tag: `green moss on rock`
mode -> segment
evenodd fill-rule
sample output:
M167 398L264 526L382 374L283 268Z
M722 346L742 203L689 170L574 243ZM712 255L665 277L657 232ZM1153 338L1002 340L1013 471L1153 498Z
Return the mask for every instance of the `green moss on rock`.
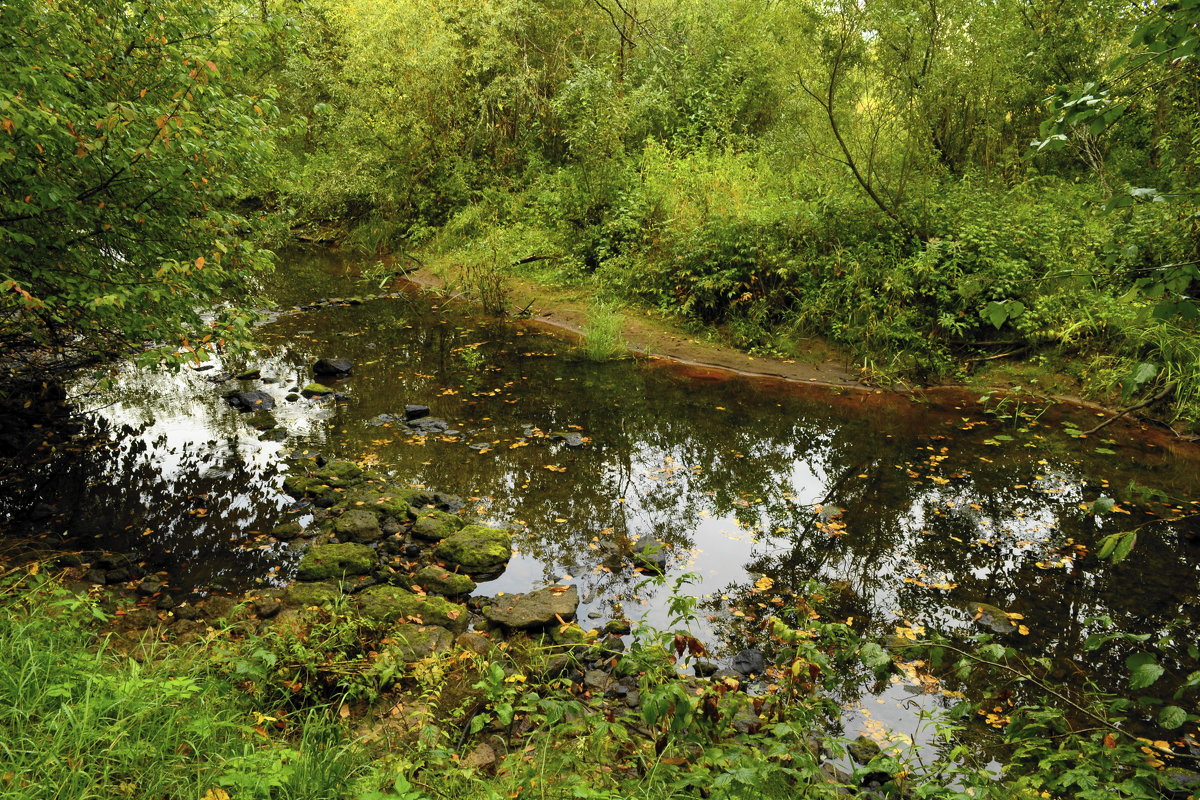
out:
M392 517L402 520L408 519L410 506L404 496L396 492L389 491L387 486L379 491L355 491L344 496L339 505L349 509L358 509L371 512L377 517L382 518Z
M338 538L344 541L367 543L378 541L383 535L377 517L369 511L360 509L353 509L344 512L334 523L333 529Z
M359 609L364 617L379 622L407 621L427 625L438 625L454 632L461 632L466 629L468 620L466 608L448 601L441 597L428 595L422 596L394 586L383 585L368 588L357 595Z
M413 583L421 587L429 593L447 596L459 596L469 594L476 589L476 584L469 576L451 572L443 568L431 565L423 568L412 576Z
M305 608L313 606L326 606L334 604L342 594L336 584L329 582L301 582L293 585L287 589L283 597L283 601L290 606Z
M334 394L334 390L322 384L313 382L303 387L301 394L306 397L325 396Z
M411 528L411 533L420 538L432 541L442 541L462 529L465 521L459 516L435 509L425 509L420 511Z
M477 525L469 525L441 542L434 551L437 557L471 574L485 574L501 569L511 559L512 541L510 534L503 530Z
M319 581L340 578L344 575L362 575L371 572L377 562L376 551L363 544L347 542L345 543L317 545L309 548L305 553L297 569L297 578L302 581Z

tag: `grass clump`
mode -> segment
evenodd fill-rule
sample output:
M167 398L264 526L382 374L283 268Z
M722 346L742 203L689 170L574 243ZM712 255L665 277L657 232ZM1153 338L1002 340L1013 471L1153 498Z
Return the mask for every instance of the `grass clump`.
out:
M588 360L599 362L611 360L625 356L628 352L628 346L622 336L622 316L618 307L609 303L599 302L591 305L582 329L583 336L582 351Z

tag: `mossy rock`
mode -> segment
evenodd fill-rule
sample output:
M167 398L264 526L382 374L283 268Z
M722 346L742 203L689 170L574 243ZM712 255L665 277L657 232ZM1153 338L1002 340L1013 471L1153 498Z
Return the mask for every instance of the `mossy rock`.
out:
M438 625L454 632L466 631L468 621L466 608L448 601L441 597L429 595L421 596L395 586L382 585L368 588L357 595L359 609L364 617L379 622L407 621L427 625Z
M324 466L313 472L313 476L322 482L336 488L345 488L357 485L364 480L364 471L359 465L348 461L331 461Z
M454 634L442 626L405 623L394 627L388 637L392 642L382 654L382 658L390 658L402 663L409 663L417 661L439 652L449 650L454 644Z
M352 509L345 512L335 520L333 527L335 533L340 540L361 543L369 543L377 541L383 536L377 517L370 511L359 509Z
M458 567L470 574L488 574L494 572L507 564L511 557L512 541L511 535L503 530L477 525L469 525L438 544L435 554L438 558Z
M302 388L301 393L304 397L326 396L334 394L334 390L322 384L314 382L306 385Z
M418 514L411 528L411 533L420 538L432 541L441 541L460 531L464 527L465 521L457 515L435 509L423 509Z
M305 553L297 569L297 579L303 581L320 581L340 578L344 575L362 575L371 572L377 564L377 555L373 549L363 544L348 542L344 543L316 545L309 548Z
M313 606L328 606L333 604L340 598L342 594L337 585L331 582L301 582L292 585L286 591L283 597L283 601L290 606L305 608Z
M467 595L475 590L476 584L469 576L451 572L443 568L431 565L423 568L412 576L412 583L421 587L428 593L446 596L458 596Z
M275 538L281 541L290 541L303 536L303 528L299 522L295 521L291 521L275 526L272 530L271 535Z
M430 490L411 487L394 487L394 495L404 500L410 507L409 516L415 519L426 506L431 506L435 504L434 492Z
M407 519L409 515L410 505L402 494L394 492L385 491L358 491L345 495L338 504L348 509L359 509L370 512L380 519L391 517L403 520Z
M290 474L284 478L283 488L286 493L297 498L301 498L309 494L314 489L323 483L309 475Z

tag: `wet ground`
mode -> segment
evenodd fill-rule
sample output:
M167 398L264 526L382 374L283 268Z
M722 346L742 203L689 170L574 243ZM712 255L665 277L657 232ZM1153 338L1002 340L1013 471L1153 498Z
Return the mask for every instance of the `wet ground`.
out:
M359 460L403 480L462 495L479 515L513 528L519 552L503 575L478 590L491 595L566 580L580 585L583 623L619 612L665 624L667 589L605 558L611 547L649 536L665 544L668 582L687 572L698 577L686 590L701 597L702 631L712 644L736 650L753 636L754 586L797 587L809 579L846 582L848 614L881 634L916 625L951 633L978 629L979 602L1005 610L1023 628L1010 636L1027 653L1060 660L1067 682L1089 675L1116 687L1123 667L1108 651L1086 653L1081 642L1104 625L1087 620L1106 614L1119 629L1161 636L1176 617L1187 623L1172 634L1183 648L1200 630L1200 523L1184 515L1200 510L1197 454L1108 429L1100 438L1072 439L1064 430L1094 424L1091 412L1024 400L963 398L937 407L900 396L840 391L743 378L661 362L587 362L564 342L519 324L487 322L428 294L284 311L261 330L266 349L248 361L174 373L128 369L103 390L82 379L72 388L77 404L88 409L98 442L48 453L0 492L0 510L11 530L66 534L68 548L134 552L152 568L168 568L175 586L228 590L286 580L297 553L267 536L291 501L279 491L288 456L317 454ZM266 291L282 308L379 291L355 282L358 264L326 254L285 257ZM941 702L898 684L856 701L859 723L911 724L911 707ZM313 381L311 365L320 356L351 359L353 375L329 383L343 398L286 400L290 390ZM1101 535L1143 525L1134 555L1115 567L1090 555ZM412 403L425 404L456 433L419 433L387 418ZM268 392L277 404L267 415L240 413L222 395L237 389ZM214 374L258 370L260 378L213 382ZM1114 511L1096 515L1092 502L1113 497Z

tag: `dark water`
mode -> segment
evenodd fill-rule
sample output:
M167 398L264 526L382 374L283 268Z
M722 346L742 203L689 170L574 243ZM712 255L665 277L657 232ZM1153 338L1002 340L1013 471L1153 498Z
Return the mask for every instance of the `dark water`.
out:
M1052 410L1025 426L983 415L977 402L939 409L894 396L806 391L749 379L713 379L655 363L589 363L575 356L569 344L520 326L482 322L433 298L410 296L284 314L263 329L265 350L249 362L179 373L126 370L113 388L94 394L85 380L74 388L108 445L57 453L7 488L3 507L15 528L25 526L35 501L53 506L55 526L74 535L73 547L135 551L153 567L168 566L176 584L229 589L285 579L297 553L265 536L290 500L280 494L284 455L309 452L364 461L407 481L461 494L483 516L511 525L520 551L505 574L479 591L520 591L546 582L576 581L585 599L583 622L616 612L663 623L663 588L641 586L644 576L604 565L602 543L651 536L667 544L670 578L695 572L709 643L737 648L750 628L728 606L764 575L782 589L812 579L850 583L852 614L882 633L911 622L951 633L975 630L971 603L985 602L1024 616L1024 650L1062 660L1105 681L1117 682L1122 665L1109 653L1085 654L1079 643L1099 626L1085 620L1107 614L1124 630L1161 634L1176 616L1192 620L1177 641L1197 638L1200 528L1186 522L1147 525L1132 558L1113 567L1084 554L1100 536L1192 508L1200 483L1195 457L1127 439L1079 442L1061 433L1066 422L1088 425L1088 413ZM267 292L282 305L375 291L354 282L355 264L326 255L285 257ZM349 357L354 376L334 383L348 398L340 402L283 399L289 387L309 383L315 357ZM262 389L277 398L273 420L287 435L269 442L220 397L233 388ZM426 403L460 435L420 437L373 419L408 403ZM938 703L900 685L882 687L858 712L903 727L915 718L897 707ZM208 375L245 368L279 380L211 383ZM1127 511L1100 518L1079 508L1105 493ZM586 441L576 449L550 440L551 432L579 433Z

